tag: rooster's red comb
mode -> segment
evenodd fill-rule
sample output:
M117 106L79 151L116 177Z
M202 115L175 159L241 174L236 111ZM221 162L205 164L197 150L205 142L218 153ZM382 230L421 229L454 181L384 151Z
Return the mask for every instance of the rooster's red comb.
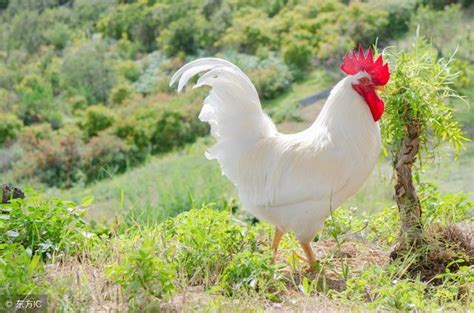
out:
M341 67L342 71L349 75L354 75L360 71L364 71L368 73L372 78L372 82L376 85L382 86L386 84L390 78L390 74L388 64L383 65L382 54L374 61L372 51L370 47L365 55L362 47L360 44L358 54L354 50L352 53L348 53L344 58Z

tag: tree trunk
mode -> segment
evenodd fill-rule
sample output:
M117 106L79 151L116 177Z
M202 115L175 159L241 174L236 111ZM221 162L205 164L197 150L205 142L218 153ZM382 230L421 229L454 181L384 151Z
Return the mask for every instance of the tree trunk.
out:
M399 210L401 222L401 228L397 244L391 255L393 259L411 247L416 245L420 242L422 235L422 227L421 216L422 212L420 202L413 183L412 172L412 166L416 159L417 154L419 150L420 131L420 127L419 123L413 122L407 126L406 136L403 141L400 149L394 158L394 168L396 181L395 188L395 199Z

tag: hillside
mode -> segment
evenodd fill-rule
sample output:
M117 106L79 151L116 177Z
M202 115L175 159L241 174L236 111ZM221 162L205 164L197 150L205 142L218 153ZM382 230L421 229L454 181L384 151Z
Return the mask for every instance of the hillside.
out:
M197 121L200 100L190 92L187 97L176 97L168 86L169 77L182 64L201 55L216 55L232 61L240 66L247 72L264 100L272 100L288 90L296 80L304 79L313 67L312 55L322 54L317 59L329 65L356 42L370 43L375 40L375 25L387 30L387 15L383 9L372 10L368 17L359 16L357 12L369 6L361 3L346 4L329 0L321 9L317 3L287 5L276 1L269 8L263 2L253 5L238 1L218 2L187 1L188 9L183 12L181 4L167 1L133 1L124 3L112 1L51 1L43 2L15 1L7 4L1 13L3 29L0 50L4 52L0 61L4 78L0 84L2 94L0 141L0 167L10 182L27 182L65 189L78 185L84 185L109 177L101 169L106 168L108 173L118 174L141 164L151 156L170 151L207 134L207 127ZM339 23L361 23L365 30L352 37L337 28L319 40L309 38L293 41L287 22L300 21L299 29L303 35L317 31L317 25L326 19ZM274 108L276 120L286 119L294 107L292 103L284 103L291 107ZM348 21L338 21L338 11L348 12ZM260 22L253 27L241 31L241 26L248 24L248 20ZM340 47L327 40L339 37L345 43ZM278 36L271 31L270 24L279 29ZM307 4L313 9L309 12L304 12ZM324 11L317 20L312 18ZM324 44L327 49L323 51L319 47Z

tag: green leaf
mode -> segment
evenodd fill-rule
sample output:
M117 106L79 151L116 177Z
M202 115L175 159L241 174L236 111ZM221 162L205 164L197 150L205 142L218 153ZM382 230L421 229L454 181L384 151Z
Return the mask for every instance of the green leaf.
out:
M81 199L81 205L82 207L86 207L90 206L93 202L95 198L93 197L95 196L89 195L91 196L87 196Z

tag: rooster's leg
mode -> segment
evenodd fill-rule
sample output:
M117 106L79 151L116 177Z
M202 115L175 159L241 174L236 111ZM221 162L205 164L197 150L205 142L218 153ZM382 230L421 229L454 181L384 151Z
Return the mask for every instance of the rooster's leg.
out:
M302 242L300 240L300 244L306 256L306 261L308 262L310 269L313 267L316 261L316 258L310 243Z
M277 253L280 241L281 241L283 234L278 228L275 228L275 233L272 244L273 255L273 259L272 260L274 264L276 261Z

